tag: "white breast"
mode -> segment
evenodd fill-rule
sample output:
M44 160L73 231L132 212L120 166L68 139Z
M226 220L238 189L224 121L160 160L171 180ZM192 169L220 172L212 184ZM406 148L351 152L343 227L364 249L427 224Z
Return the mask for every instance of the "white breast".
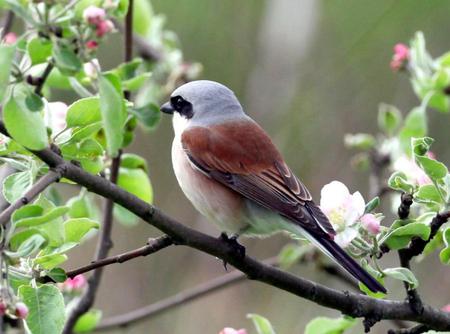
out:
M232 191L206 176L193 167L189 161L187 156L182 147L181 142L181 134L179 133L174 139L172 146L172 161L175 174L179 184L185 195L192 203L197 210L209 220L219 225L221 231L232 233L237 233L247 224L244 222L245 206L244 201L240 195Z

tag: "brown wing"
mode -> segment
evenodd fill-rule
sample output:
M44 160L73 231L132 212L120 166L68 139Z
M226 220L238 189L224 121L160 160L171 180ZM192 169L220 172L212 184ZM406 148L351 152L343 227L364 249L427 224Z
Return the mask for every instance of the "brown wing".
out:
M229 122L208 128L202 127L193 127L183 132L182 137L182 145L192 163L205 174L264 207L273 210L312 233L323 235L325 233L333 237L335 232L325 215L321 211L314 203L309 192L306 188L291 171L270 139L261 127L251 121Z

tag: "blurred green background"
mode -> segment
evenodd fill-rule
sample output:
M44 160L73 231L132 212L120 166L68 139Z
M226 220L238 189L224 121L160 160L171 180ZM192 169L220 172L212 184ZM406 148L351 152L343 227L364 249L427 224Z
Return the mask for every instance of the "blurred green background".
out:
M246 0L189 0L153 0L155 13L164 13L167 18L167 27L178 34L185 59L202 63L205 68L201 78L222 82L234 90L247 112L269 132L292 168L310 189L315 198L319 198L321 186L333 180L341 180L353 191L359 190L368 201L368 174L352 171L350 167L351 152L344 148L343 135L349 132L376 132L376 116L379 102L395 104L405 113L420 103L413 93L406 75L392 73L389 67L393 46L399 42L407 42L418 29L424 31L430 53L435 57L450 49L449 26L450 1L396 0L339 0L329 1L307 0ZM258 313L270 319L279 334L302 333L307 322L318 315L339 316L338 312L326 309L260 283L246 281L126 328L114 330L110 333L139 333L216 334L224 327L247 328L250 333L255 333L252 324L246 318L246 313ZM96 303L106 317L133 310L224 274L222 263L216 259L182 246L167 249L149 257L106 268ZM148 161L155 194L155 204L169 214L192 227L213 235L219 235L219 231L198 215L179 189L172 171L170 153L172 136L171 119L164 118L159 128L151 134L142 132L128 151L143 155ZM441 266L434 254L419 265L413 264L421 283L420 291L426 301L437 307L450 303L450 277L448 267ZM115 225L114 230L113 255L145 244L148 237L160 234L145 223L131 228ZM450 161L449 116L431 111L430 133L437 141L433 148L438 157L448 165ZM249 255L262 259L275 255L288 240L284 235L262 240L243 240ZM343 288L335 279L316 270L313 265L297 265L293 270L295 274L315 280L330 287ZM90 240L85 246L75 251L67 268L87 263L94 252L95 240ZM122 51L112 39L102 50L101 61L111 66L121 62ZM389 289L392 298L403 298L404 292L401 282L390 282ZM385 322L374 326L372 333L385 333L392 324ZM383 260L385 264L397 265L396 254L390 254ZM363 333L362 325L358 325L352 332Z

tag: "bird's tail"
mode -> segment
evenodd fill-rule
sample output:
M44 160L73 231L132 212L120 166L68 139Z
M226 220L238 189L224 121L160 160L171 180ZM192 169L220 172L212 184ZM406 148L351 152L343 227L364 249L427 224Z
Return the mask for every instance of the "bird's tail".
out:
M322 238L315 238L311 235L326 253L348 272L354 277L365 285L373 292L380 292L387 293L386 289L372 276L365 270L352 258L338 245L334 241L330 239Z

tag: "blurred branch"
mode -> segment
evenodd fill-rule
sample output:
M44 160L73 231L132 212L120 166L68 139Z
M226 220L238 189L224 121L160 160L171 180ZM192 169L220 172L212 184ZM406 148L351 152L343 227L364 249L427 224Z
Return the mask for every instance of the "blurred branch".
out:
M42 90L45 83L45 82L53 69L54 65L52 60L50 60L47 64L42 75L38 78L38 82L34 91L36 95L42 96Z
M235 269L234 271L206 282L195 287L181 292L171 297L161 300L157 302L130 312L116 316L104 319L95 330L106 330L115 327L124 327L139 321L156 315L167 310L187 303L191 301L219 290L241 282L246 278L245 274ZM268 265L277 265L277 257L273 257L262 262Z
M436 330L450 330L450 314L425 304L423 312L419 314L412 311L408 303L404 301L384 300L346 291L342 292L296 276L260 262L248 256L243 256L229 243L219 238L215 238L190 228L185 224L180 223L153 206L145 202L109 181L101 177L90 174L74 164L66 161L59 155L48 148L40 151L33 151L34 154L51 167L64 166L62 176L76 183L101 196L109 199L129 210L142 219L171 237L174 243L190 247L219 258L246 274L249 279L256 280L278 288L326 307L338 310L347 315L360 318L395 319L406 320L424 324ZM4 123L0 121L0 132L8 136Z
M15 15L13 11L10 10L6 12L6 13L2 20L0 27L0 28L2 28L0 39L3 39L7 33L9 33L12 27L14 20Z
M84 293L70 312L68 316L63 330L63 334L69 334L73 332L73 329L78 319L91 308L95 300L96 295L101 279L103 270L102 265L94 270L94 272L88 280L88 286ZM95 257L95 263L105 259L113 245L111 238L112 225L113 221L113 213L114 201L106 197L103 212L103 217L100 234L97 245L97 249ZM111 168L111 173L109 181L113 184L117 183L121 157L121 153L120 151L117 157L113 158Z
M171 238L167 236L163 236L155 239L149 239L146 245L137 249L124 253L99 260L82 267L66 272L67 277L72 278L80 274L82 274L101 267L116 263L123 263L130 260L134 259L138 257L144 257L148 255L152 254L169 246L173 244Z

